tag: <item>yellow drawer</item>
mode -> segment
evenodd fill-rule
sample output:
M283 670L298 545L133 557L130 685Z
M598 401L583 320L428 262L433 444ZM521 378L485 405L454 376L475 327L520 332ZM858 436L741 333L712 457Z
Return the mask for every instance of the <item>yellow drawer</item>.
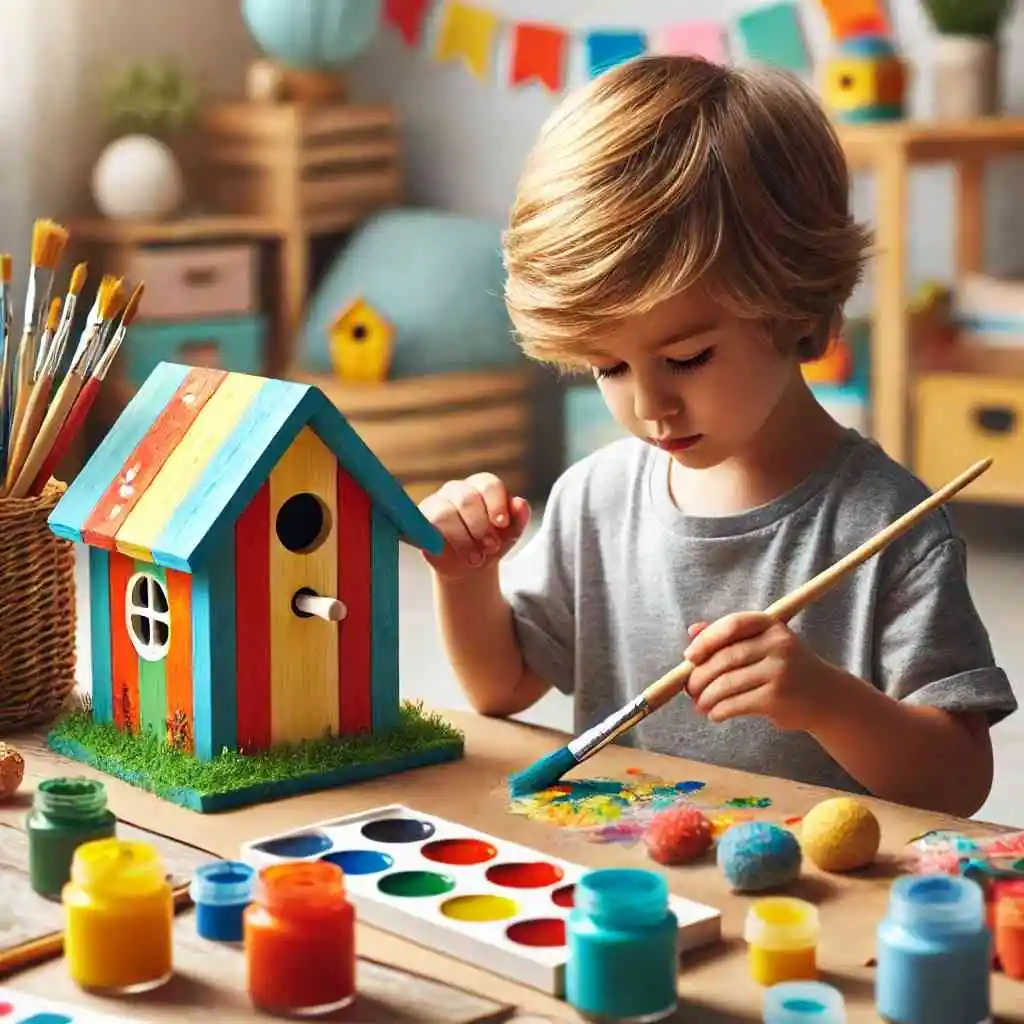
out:
M992 467L969 487L964 499L1001 503L1024 503L1024 377L1010 378L968 373L928 374L918 380L914 470L930 488L937 488L978 460L990 456L995 460Z

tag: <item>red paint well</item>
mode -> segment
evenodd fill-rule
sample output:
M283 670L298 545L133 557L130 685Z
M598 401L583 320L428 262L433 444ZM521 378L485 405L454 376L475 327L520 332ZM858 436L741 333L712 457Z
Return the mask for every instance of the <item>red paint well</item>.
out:
M545 918L520 921L510 926L506 933L510 940L524 946L539 947L555 947L565 945L566 936L564 919L558 918Z
M425 858L435 862L453 865L470 865L482 863L492 859L498 854L496 848L490 844L476 839L451 839L432 842L423 847L421 852Z
M516 862L496 865L487 870L486 879L496 885L515 888L541 888L562 881L563 873L561 869L547 862Z
M574 885L568 885L555 890L552 894L552 902L557 906L564 908L574 908Z

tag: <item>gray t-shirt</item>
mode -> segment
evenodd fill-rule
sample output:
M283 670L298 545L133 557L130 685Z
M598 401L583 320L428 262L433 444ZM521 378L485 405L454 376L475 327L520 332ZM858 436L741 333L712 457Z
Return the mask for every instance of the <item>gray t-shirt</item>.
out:
M871 441L849 430L827 465L781 497L749 511L720 517L687 516L674 505L668 490L668 455L632 437L614 442L568 468L554 485L537 531L501 565L502 588L511 605L525 662L542 678L574 698L576 734L618 709L683 658L689 625L742 610L762 610L839 559L928 496L924 485ZM966 581L965 545L953 532L947 511L938 509L789 622L791 627L818 655L868 681L895 699L957 711L983 711L993 724L1017 709L1005 672L995 666L989 638L972 601ZM682 694L627 733L618 742L705 762L856 792L865 792L807 732L781 730L759 715L712 723Z

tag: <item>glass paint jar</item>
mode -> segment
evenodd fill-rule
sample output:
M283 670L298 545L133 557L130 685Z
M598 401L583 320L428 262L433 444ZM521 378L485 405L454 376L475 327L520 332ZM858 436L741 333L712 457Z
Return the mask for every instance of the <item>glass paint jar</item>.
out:
M819 981L793 981L780 983L765 989L763 1005L763 1024L848 1024L844 997L840 991L832 986Z
M190 897L195 907L195 919L198 936L214 941L239 942L243 940L243 918L245 909L252 901L256 883L256 871L251 865L235 861L216 861L197 868L189 885Z
M904 876L892 883L888 910L877 931L876 1010L883 1019L901 1024L954 1024L982 1022L990 1018L990 975L992 947L983 891L977 883L965 877L938 874Z
M254 1006L271 1013L312 1015L329 1013L350 1004L356 995L355 912L347 898L344 874L339 866L322 860L277 864L261 870L256 897L244 913L247 990Z
M72 980L82 989L105 994L126 994L147 991L165 983L172 975L173 893L159 852L148 843L110 838L85 843L75 851L70 880L62 892L66 916L64 944L65 959Z
M998 883L995 890L993 934L996 954L1003 972L1008 977L1015 980L1024 980L1024 881Z
M811 981L817 978L817 948L820 932L819 912L812 903L793 897L766 897L753 902L748 911L744 928L744 938L748 945L748 965L753 980L763 986L770 986L789 981Z
M76 849L83 843L114 836L116 831L116 816L107 808L107 794L104 784L96 779L83 778L54 778L41 781L34 794L33 805L26 819L30 884L36 893L50 899L59 899L64 885L70 880L71 866Z
M568 952L565 979L566 1001L579 1012L593 1019L626 1022L656 1022L672 1015L677 1007L678 921L669 906L668 886L663 876L647 869L612 868L587 871L576 881L573 907L565 927Z

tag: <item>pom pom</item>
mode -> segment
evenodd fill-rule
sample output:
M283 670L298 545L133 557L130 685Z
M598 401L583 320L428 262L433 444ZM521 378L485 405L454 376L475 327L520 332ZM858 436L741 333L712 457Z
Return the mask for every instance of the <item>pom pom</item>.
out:
M649 856L656 862L667 865L687 863L703 855L712 843L712 826L707 817L697 808L682 805L667 809L657 814L648 825L643 836Z
M849 797L838 797L825 800L818 804L805 816L801 827L800 840L804 854L821 870L831 872L853 871L871 864L879 849L881 834L879 822L873 813L864 803Z
M13 747L0 741L0 800L7 799L15 793L21 784L24 776L25 764L22 755Z
M802 863L801 847L793 833L783 827L767 822L754 821L735 825L728 829L718 841L717 863L733 890L737 892L753 892L782 887L799 877Z

